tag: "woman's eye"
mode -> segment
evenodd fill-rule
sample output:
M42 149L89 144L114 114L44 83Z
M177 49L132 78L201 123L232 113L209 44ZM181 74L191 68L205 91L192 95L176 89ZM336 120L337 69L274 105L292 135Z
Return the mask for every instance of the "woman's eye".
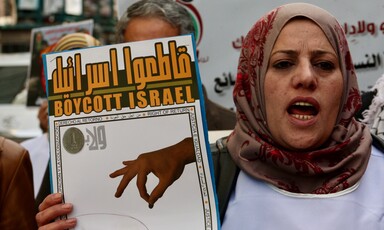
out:
M286 69L292 66L294 64L288 61L280 61L276 63L272 66L275 68L280 69Z
M314 65L323 70L332 70L336 67L335 66L332 62L320 62Z

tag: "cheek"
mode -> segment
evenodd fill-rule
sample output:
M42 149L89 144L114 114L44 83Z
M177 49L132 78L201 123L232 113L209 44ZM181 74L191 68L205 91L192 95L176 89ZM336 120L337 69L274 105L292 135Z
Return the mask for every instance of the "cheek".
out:
M341 73L340 74L331 84L330 82L329 89L329 94L331 98L330 99L335 101L339 106L340 108L341 99L343 95L343 86L344 88L343 79ZM336 101L335 99L336 96Z
M289 88L288 82L284 79L275 77L272 75L268 76L267 74L264 85L264 89L265 105L271 105L273 108L275 104L279 104L284 96Z
M326 89L327 89L325 93L323 94L327 96L327 102L326 102L328 105L329 111L328 111L331 116L333 121L336 121L337 117L342 105L341 106L341 101L343 94L343 83L341 75L340 77L336 78L338 80L333 81L327 85Z
M267 124L272 123L272 125L275 121L274 120L277 115L280 114L278 110L281 109L281 106L278 106L282 103L281 100L286 92L286 90L280 89L282 88L278 86L281 84L276 84L276 80L274 84L269 84L266 80L264 87L265 108L266 108L265 112L267 123Z

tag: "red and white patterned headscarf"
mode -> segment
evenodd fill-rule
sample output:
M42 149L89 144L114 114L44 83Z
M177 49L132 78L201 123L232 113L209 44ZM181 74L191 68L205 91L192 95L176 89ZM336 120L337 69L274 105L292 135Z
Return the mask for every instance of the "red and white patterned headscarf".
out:
M278 7L261 18L251 29L244 40L239 61L237 78L233 94L237 112L237 125L227 141L228 149L237 165L244 171L253 177L265 181L289 192L323 194L337 192L355 185L363 175L368 162L371 146L371 138L368 128L356 121L353 117L355 113L361 106L361 99L358 87L357 80L348 45L342 28L334 17L326 11L316 6L305 3L293 3ZM343 79L343 97L334 129L327 142L315 151L301 152L288 151L281 148L276 144L266 122L266 109L264 97L264 82L270 55L275 42L284 25L294 17L303 17L313 21L321 28L338 56Z

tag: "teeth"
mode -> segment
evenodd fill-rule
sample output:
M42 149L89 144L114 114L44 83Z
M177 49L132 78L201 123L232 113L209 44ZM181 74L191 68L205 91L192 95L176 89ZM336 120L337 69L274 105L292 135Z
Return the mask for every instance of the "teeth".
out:
M297 102L293 105L300 106L314 106L312 104L305 102Z
M313 118L315 116L311 115L303 115L293 114L291 115L297 119L304 120L309 120Z

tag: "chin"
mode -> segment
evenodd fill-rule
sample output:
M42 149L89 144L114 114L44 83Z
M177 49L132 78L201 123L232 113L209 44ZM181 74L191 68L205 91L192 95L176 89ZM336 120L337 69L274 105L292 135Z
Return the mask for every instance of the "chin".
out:
M299 139L301 140L293 141L290 143L285 143L288 145L284 147L290 151L299 152L304 152L311 151L319 147L320 145L317 144L317 142L315 143L310 142L312 141L305 141L305 139Z

